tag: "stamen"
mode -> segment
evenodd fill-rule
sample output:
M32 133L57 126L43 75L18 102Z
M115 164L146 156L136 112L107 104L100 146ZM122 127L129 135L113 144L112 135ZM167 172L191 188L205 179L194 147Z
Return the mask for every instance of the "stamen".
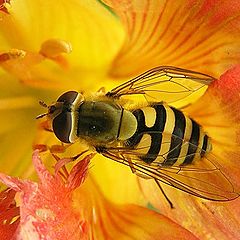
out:
M62 40L56 39L50 39L41 44L41 48L39 52L39 53L48 58L54 58L62 54L63 53L70 53L72 50L71 44Z
M50 39L42 43L39 53L40 54L44 57L52 60L62 67L64 69L68 69L69 65L68 60L61 54L66 53L70 53L72 50L71 44L62 40L56 39Z
M8 52L7 52L0 54L0 63L3 62L14 59L20 59L18 58L22 59L26 56L26 52L22 50L18 49L12 49Z

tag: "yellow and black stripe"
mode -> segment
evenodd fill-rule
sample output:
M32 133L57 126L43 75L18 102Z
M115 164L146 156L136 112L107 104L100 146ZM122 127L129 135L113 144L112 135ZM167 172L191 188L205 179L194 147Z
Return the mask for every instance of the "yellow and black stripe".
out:
M206 152L210 151L211 145L209 138L203 131L200 125L192 119L187 117L179 110L164 104L159 103L132 111L137 120L138 124L135 134L127 141L127 145L132 148L137 150L140 159L149 164L153 162L157 162L162 166L177 166L191 164L196 159L198 159L204 156Z

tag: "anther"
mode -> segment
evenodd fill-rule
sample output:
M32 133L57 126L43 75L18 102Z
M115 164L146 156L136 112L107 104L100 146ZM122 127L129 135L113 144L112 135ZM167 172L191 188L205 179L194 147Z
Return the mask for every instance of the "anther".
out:
M71 44L65 41L58 39L50 39L42 43L41 48L39 52L39 53L48 58L53 58L58 56L62 54L63 53L70 53L72 50Z
M0 54L0 62L3 62L14 59L21 59L25 57L26 56L26 52L22 50L16 49L12 49L8 52L7 52Z

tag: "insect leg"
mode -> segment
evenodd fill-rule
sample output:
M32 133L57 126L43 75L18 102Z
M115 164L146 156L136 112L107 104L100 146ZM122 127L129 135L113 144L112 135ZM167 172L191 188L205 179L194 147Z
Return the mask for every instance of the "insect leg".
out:
M138 176L145 179L150 179L150 177L144 174L138 173L134 166L133 161L132 163L131 159L127 159L127 161L132 172L133 173ZM171 209L175 208L174 207L173 204L164 191L157 179L154 178L154 180L158 186L162 193L165 198L169 204Z
M150 179L150 177L144 174L138 173L134 166L133 162L129 159L127 159L127 161L129 165L129 166L131 169L132 173L138 176L139 177L146 179Z
M81 156L90 150L87 150L89 149L85 150L82 152L72 157L68 157L60 158L56 155L54 154L52 154L55 159L57 162L55 166L55 173L58 173L62 167L64 171L66 170L65 167L66 164L74 161L81 157Z
M77 173L79 170L79 166L83 165L88 164L90 160L94 157L96 153L91 153L82 157L82 159L71 168L70 173L69 171L66 167L66 164L72 161L74 161L88 151L85 151L79 154L74 157L70 158L63 158L61 159L57 156L52 155L57 161L57 162L54 167L55 173L55 175L61 175L62 177L65 181L69 181L69 179L70 175L74 176L76 175L71 173Z
M171 209L175 209L174 208L173 204L164 191L157 179L154 179L156 183L161 191L163 195L169 204Z
M33 146L33 150L39 150L41 152L47 152L45 151L49 150L51 154L60 153L64 153L67 148L71 146L71 144L67 145L64 145L62 142L61 144L49 146L46 144L34 144Z
M97 93L104 94L104 96L106 92L105 87L101 87L97 92Z
M33 144L32 148L34 149L32 150L38 150L40 152L46 152L48 150L48 146L45 144Z
M39 122L38 127L39 129L44 130L49 132L53 132L52 128L49 122L50 121L44 121L40 123Z
M49 149L52 154L55 153L64 153L66 149L70 146L72 145L64 145L62 142L61 144L55 145L50 146Z
M129 166L132 172L132 173L136 174L136 170L133 165L132 161L129 159L127 159Z

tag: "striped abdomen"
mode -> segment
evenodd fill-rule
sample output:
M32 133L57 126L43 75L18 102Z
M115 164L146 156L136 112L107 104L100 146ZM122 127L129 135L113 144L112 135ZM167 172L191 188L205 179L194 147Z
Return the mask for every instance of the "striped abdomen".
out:
M199 159L211 150L211 144L208 136L203 131L200 125L190 118L186 117L181 111L169 106L161 104L156 104L136 110L133 113L137 119L138 125L137 129L134 135L127 141L127 145L135 149L140 159L147 163L157 162L163 166L170 166L174 165L176 166L190 164L195 160Z

